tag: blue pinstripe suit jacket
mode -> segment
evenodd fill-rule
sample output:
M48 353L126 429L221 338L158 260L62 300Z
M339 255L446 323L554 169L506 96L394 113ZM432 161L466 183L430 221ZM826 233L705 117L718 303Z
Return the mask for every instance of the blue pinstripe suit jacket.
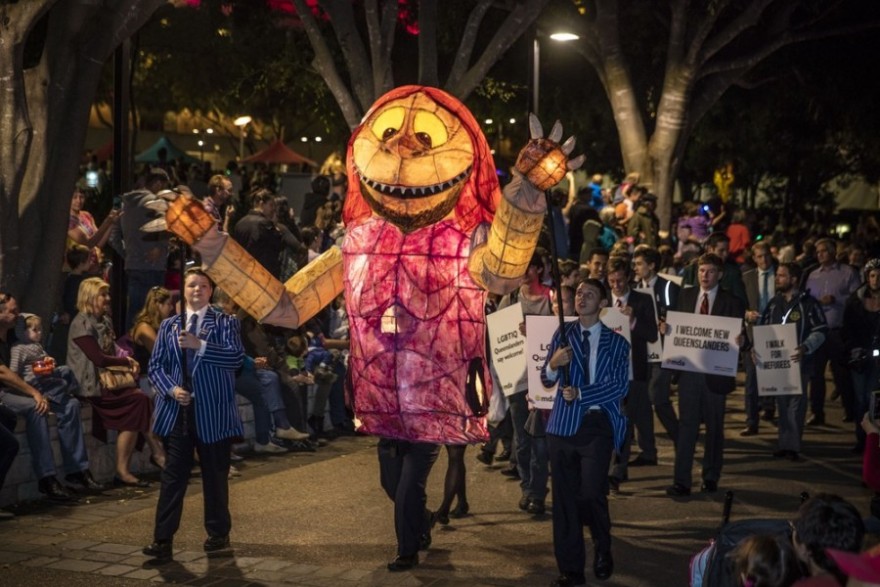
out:
M597 348L597 363L595 367L595 380L588 385L584 385L584 351L581 339L579 321L573 321L565 325L567 339L573 350L573 359L569 366L569 374L571 385L580 389L580 399L569 403L562 398L562 391L558 389L546 429L546 433L561 436L575 436L589 407L599 405L608 416L614 430L615 447L619 451L623 445L626 433L626 419L621 410L621 403L629 388L629 344L624 337L602 325ZM545 387L551 386L555 381L547 376L547 363L560 344L560 333L558 329L552 339L541 374Z
M237 407L234 391L236 372L242 364L244 356L238 320L209 307L202 323L198 336L207 343L204 354L195 358L192 380L197 436L204 443L209 444L227 438L243 435L243 429ZM148 368L149 378L156 392L154 431L159 436L169 435L177 418L180 406L171 394L173 388L183 384L180 347L177 339L180 328L180 316L175 316L162 321Z

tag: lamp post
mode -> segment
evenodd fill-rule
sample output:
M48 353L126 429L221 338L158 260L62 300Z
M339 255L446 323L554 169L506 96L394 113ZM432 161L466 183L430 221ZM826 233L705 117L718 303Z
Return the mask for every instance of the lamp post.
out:
M536 34L533 40L532 50L530 63L531 79L531 86L529 112L538 115L540 92L540 45L539 34ZM579 35L565 31L559 31L546 35L552 40L558 42L568 42L580 39Z
M248 124L252 122L252 117L247 115L236 118L232 123L239 128L239 161L243 160L244 141L247 133L246 128Z

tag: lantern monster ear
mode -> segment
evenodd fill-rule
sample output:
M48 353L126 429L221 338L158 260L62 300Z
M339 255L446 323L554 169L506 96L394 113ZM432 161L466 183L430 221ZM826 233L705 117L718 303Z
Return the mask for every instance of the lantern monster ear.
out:
M556 121L549 135L545 140L541 123L534 114L530 114L529 121L531 140L521 151L516 162L516 169L528 178L531 183L541 190L549 189L558 183L568 171L578 169L585 162L585 156L581 155L569 161L568 156L574 148L576 139L572 136L560 146L559 141L563 135L563 130L560 122Z

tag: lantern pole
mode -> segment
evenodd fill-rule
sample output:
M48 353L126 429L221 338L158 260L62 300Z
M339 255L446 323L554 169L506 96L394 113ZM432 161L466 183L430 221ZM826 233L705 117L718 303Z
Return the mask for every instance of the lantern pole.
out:
M556 236L556 231L553 219L553 205L551 199L551 190L545 190L544 193L546 201L547 209L546 217L550 239L551 259L551 274L554 284L554 289L557 301L557 315L559 323L560 341L561 348L569 346L568 340L565 331L565 324L562 297L562 287L558 259ZM568 365L561 367L562 384L566 387L569 383L569 376Z

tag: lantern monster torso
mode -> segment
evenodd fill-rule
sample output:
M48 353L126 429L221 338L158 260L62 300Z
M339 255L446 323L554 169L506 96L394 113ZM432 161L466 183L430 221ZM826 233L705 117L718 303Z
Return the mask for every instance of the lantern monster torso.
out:
M470 277L467 265L470 249L470 237L451 218L407 234L381 217L373 217L349 229L343 247L345 293L350 323L351 351L349 366L354 394L354 409L363 431L385 437L456 444L477 442L485 438L484 399L479 389L468 385L469 366L480 370L480 378L486 381L484 305L486 294Z
M487 145L470 113L455 99L434 89L408 87L397 89L379 100L350 141L348 164L350 188L346 203L347 234L342 246L345 293L351 334L350 379L355 414L362 431L379 436L416 441L455 444L472 443L487 439L485 415L489 379L485 353L484 289L474 282L468 270L472 232L479 223L490 221L499 189Z

